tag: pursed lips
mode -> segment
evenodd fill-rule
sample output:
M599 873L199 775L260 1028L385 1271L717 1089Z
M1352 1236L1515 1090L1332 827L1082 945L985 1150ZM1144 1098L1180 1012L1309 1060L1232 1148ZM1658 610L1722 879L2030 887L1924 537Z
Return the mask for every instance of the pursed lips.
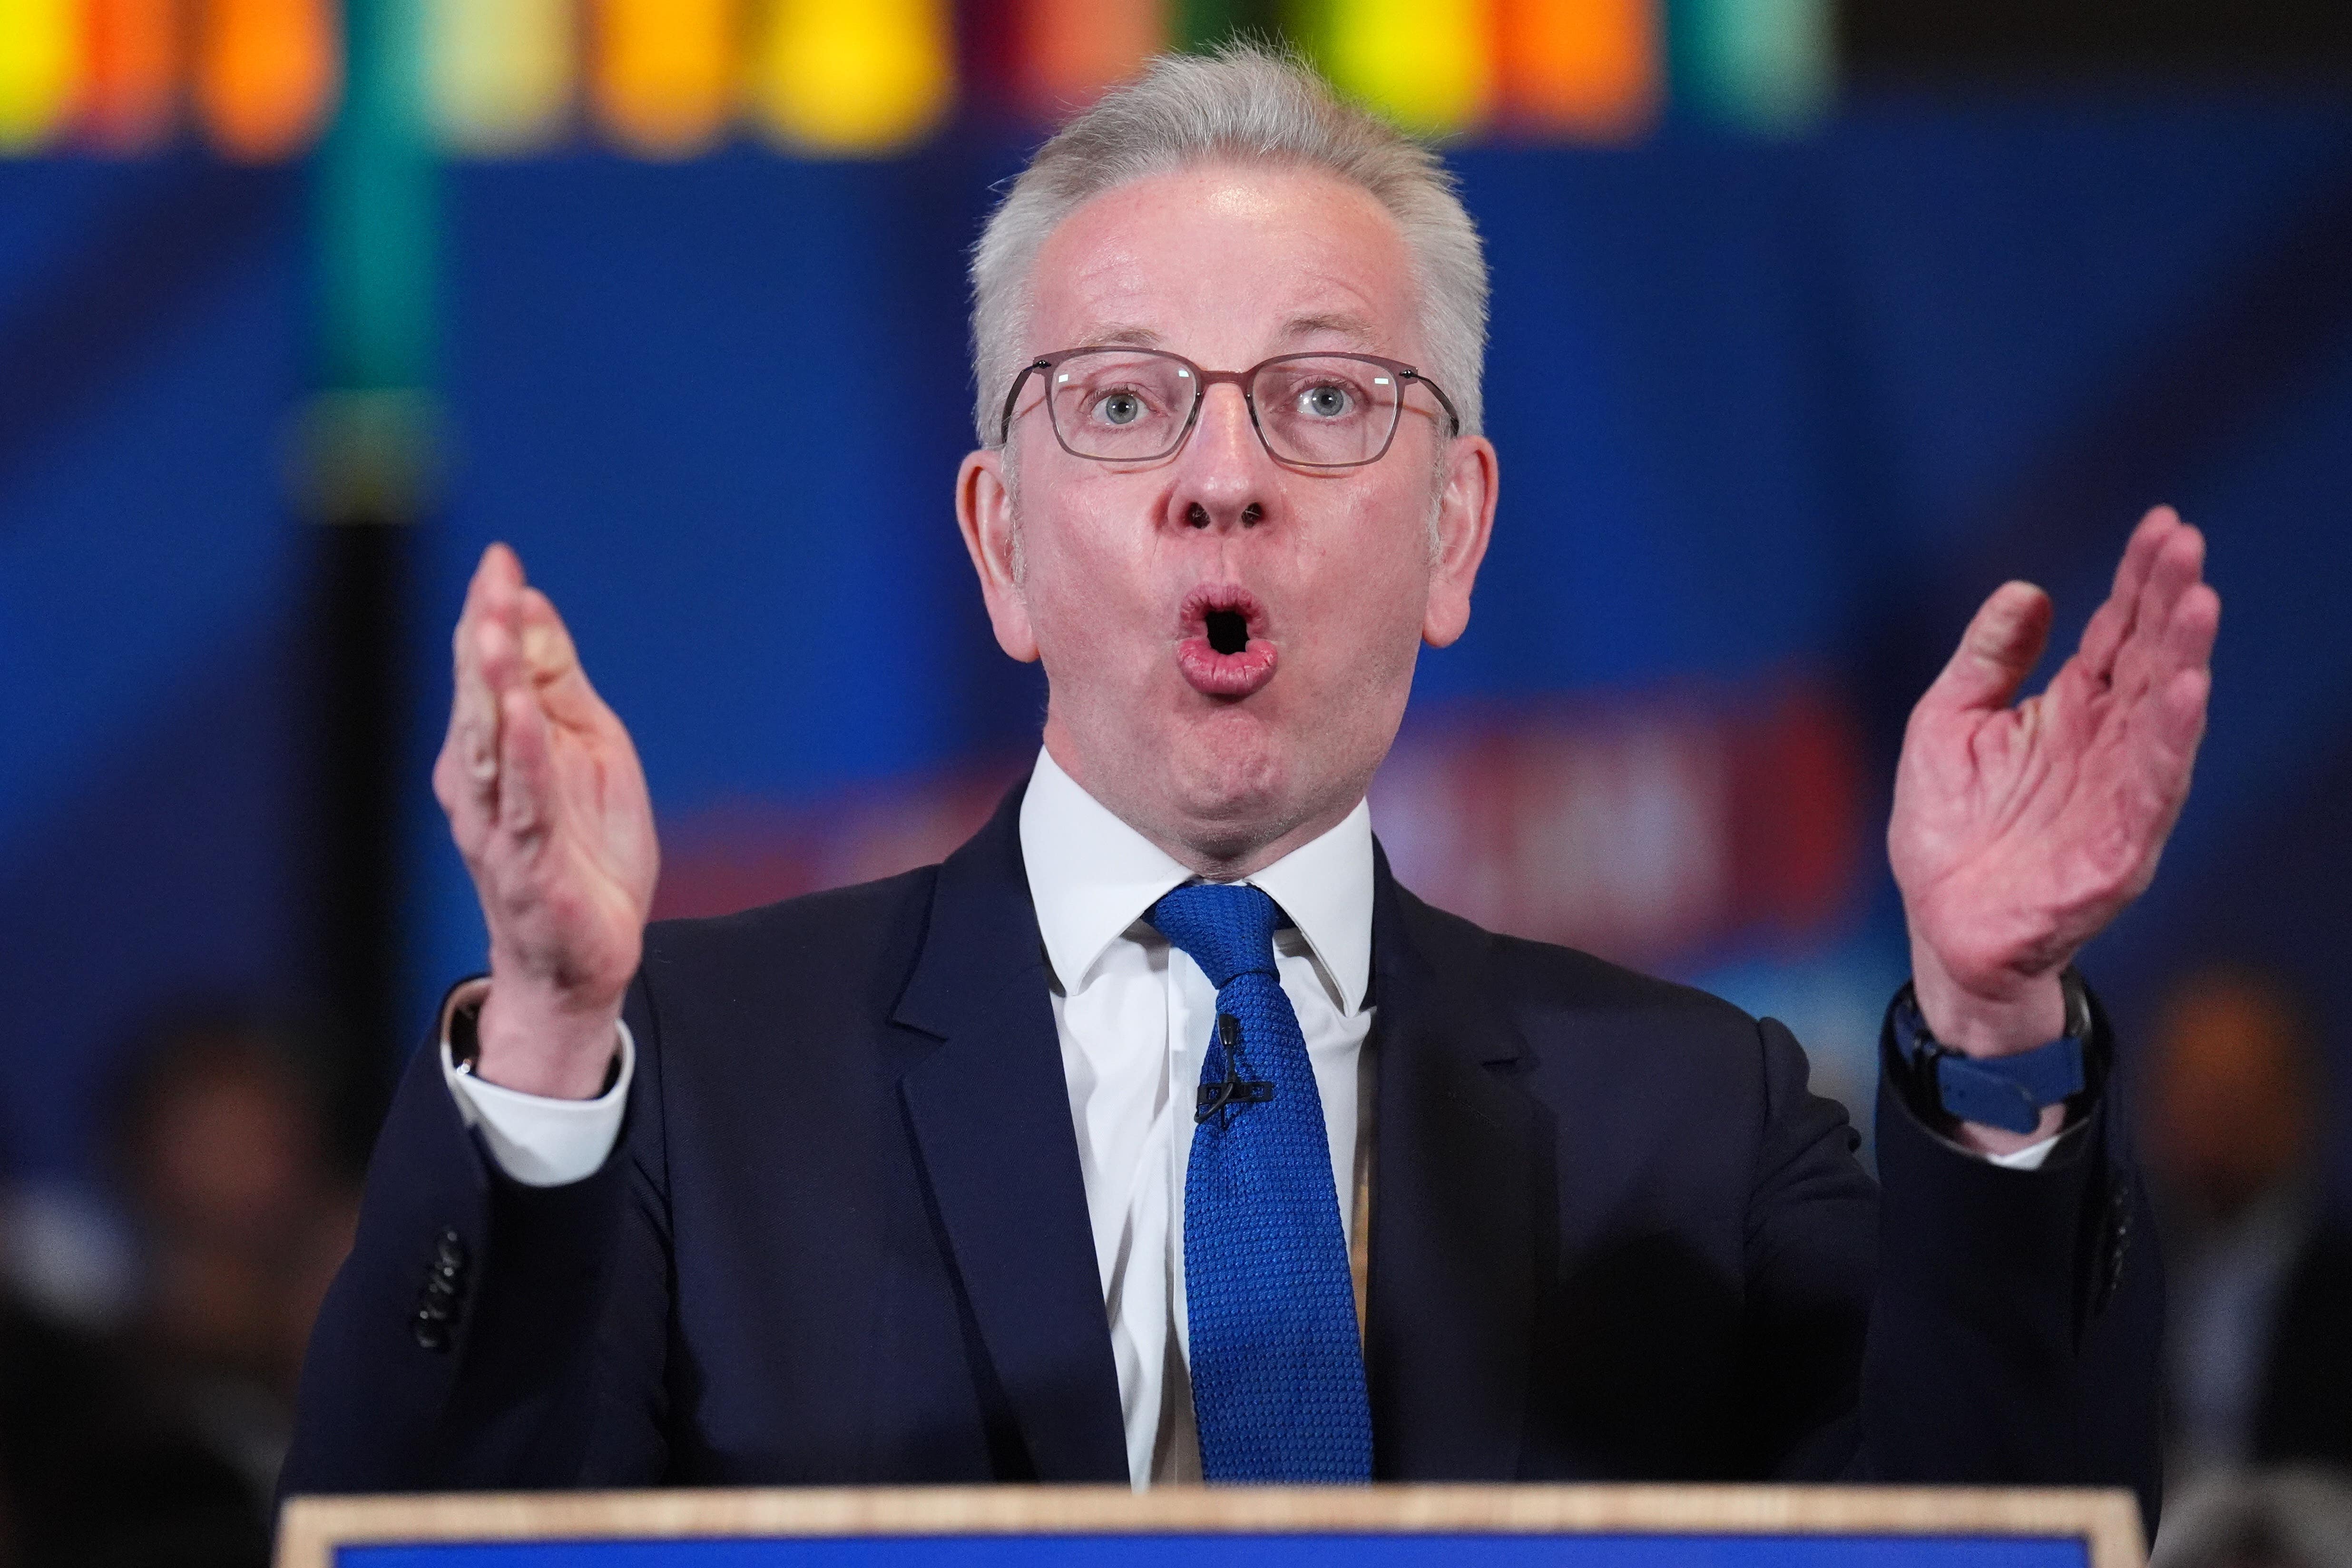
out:
M1192 688L1210 697L1243 699L1264 688L1275 675L1278 656L1274 643L1266 638L1266 615L1258 600L1237 584L1202 584L1186 595L1178 612L1176 655L1180 670Z

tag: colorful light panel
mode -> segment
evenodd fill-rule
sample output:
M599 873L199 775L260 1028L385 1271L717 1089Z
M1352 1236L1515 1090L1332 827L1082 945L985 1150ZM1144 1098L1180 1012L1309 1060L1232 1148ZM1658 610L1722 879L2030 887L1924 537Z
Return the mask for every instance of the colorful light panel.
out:
M1664 94L1659 0L1499 0L1496 15L1503 121L1516 133L1606 141L1633 138L1648 130L1658 115Z
M1138 72L1152 55L1170 47L1168 5L1161 0L1019 0L1017 31L1021 106L1035 118L1051 122L1092 101L1108 86Z
M425 101L437 141L451 152L478 155L513 154L548 147L562 138L568 126L578 66L577 19L571 0L423 0Z
M649 158L681 158L704 151L720 141L731 123L736 101L740 42L735 6L723 0L592 0L593 25L590 100L598 122L613 142L627 152Z
M170 139L177 126L184 48L173 0L83 0L83 79L77 99L75 127L78 138L89 147L117 154L131 154L157 149Z
M326 0L209 0L200 7L194 57L194 101L199 123L215 149L232 160L270 163L306 151L322 132L339 98L341 72L341 7Z
M368 0L373 16L423 40L411 71L438 148L459 156L516 156L557 148L583 132L641 157L691 157L749 130L803 156L887 154L934 132L961 96L1048 122L1066 116L1169 47L1206 47L1238 34L1286 34L1347 93L1411 131L1443 136L1491 129L1509 138L1612 142L1646 135L1668 104L1769 135L1803 130L1828 110L1835 89L1832 0ZM284 159L313 149L342 92L346 0L0 0L0 156L74 148L127 153L164 146L188 116L220 152L238 159Z
M952 32L944 0L769 0L755 33L747 81L747 106L756 122L789 148L822 154L861 155L892 152L918 139L940 121L951 100L953 89Z
M1675 54L1684 69L1675 88L1701 112L1724 122L1769 134L1784 134L1806 130L1827 111L1836 91L1832 0L1678 0L1675 14Z
M81 71L80 20L72 0L0 0L0 152L20 153L42 147L62 131Z
M1490 111L1494 83L1492 40L1486 0L1324 0L1306 8L1302 34L1312 55L1336 86L1406 129L1426 134L1457 133L1481 123Z

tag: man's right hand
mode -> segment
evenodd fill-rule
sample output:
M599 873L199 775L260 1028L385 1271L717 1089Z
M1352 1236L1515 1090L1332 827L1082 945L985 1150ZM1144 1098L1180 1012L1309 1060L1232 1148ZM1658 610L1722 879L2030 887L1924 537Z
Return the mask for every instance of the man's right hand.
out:
M449 729L435 769L434 786L473 879L489 933L491 984L478 1021L478 1076L506 1088L542 1096L587 1100L600 1094L615 1051L622 999L637 966L658 867L657 845L644 774L626 730L589 684L563 624L545 595L527 585L519 558L504 544L492 544L477 568L454 638L455 689Z

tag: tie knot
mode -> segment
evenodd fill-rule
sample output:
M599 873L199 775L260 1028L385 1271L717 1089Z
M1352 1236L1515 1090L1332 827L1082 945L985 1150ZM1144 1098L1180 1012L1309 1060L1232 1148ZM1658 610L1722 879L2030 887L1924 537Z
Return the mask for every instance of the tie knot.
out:
M1281 910L1268 894L1252 885L1202 883L1174 889L1156 902L1145 918L1174 945L1193 959L1212 983L1221 990L1237 976L1250 973L1277 974L1272 937L1281 920Z

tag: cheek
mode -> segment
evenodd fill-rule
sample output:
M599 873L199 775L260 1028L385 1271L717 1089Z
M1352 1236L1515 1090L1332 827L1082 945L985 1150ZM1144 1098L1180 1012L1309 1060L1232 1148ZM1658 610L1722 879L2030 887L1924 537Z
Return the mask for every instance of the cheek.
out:
M1368 497L1332 527L1318 531L1318 549L1303 564L1315 584L1318 617L1327 625L1347 626L1357 657L1377 655L1386 645L1398 645L1395 657L1409 658L1417 645L1430 582L1425 498L1416 489Z
M1148 611L1152 602L1150 555L1132 536L1095 524L1079 503L1024 518L1024 574L1023 589L1034 629L1048 663L1102 665L1118 661L1120 652L1150 640Z

